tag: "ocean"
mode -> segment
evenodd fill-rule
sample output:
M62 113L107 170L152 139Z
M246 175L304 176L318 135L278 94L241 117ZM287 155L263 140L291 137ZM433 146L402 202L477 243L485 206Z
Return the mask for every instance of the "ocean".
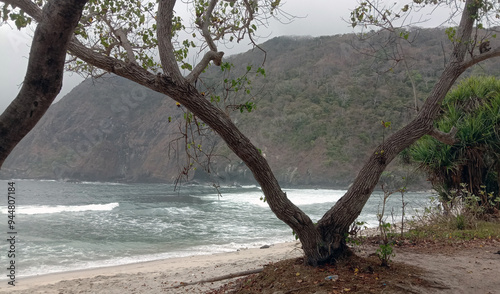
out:
M0 233L5 241L0 243L0 264L2 268L8 267L11 260L15 260L16 278L58 272L125 264L175 257L236 251L243 248L250 248L295 240L291 229L275 217L266 203L259 199L264 195L257 186L222 187L220 196L213 187L184 185L175 190L173 185L163 184L129 184L86 182L75 183L52 181L14 180L15 194L11 194L11 203L15 201L14 217L9 213L8 204L9 181L0 181L0 191L4 190L0 206ZM340 190L316 189L285 189L289 198L316 222L345 192ZM366 222L369 227L377 226L376 216L382 202L382 193L376 192L371 197L358 220ZM428 206L431 194L410 192L405 195L407 216L415 215L415 210ZM401 196L397 193L390 197L386 210L389 217L392 209L397 220L401 220ZM8 253L13 242L15 249L15 258L10 258ZM0 279L7 279L6 274L1 274Z

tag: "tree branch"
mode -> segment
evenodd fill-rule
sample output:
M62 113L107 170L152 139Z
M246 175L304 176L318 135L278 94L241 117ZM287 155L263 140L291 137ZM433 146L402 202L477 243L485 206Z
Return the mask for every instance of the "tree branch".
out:
M435 128L430 131L429 134L431 136L437 140L443 143L448 145L452 145L456 143L457 140L455 136L458 130L458 129L453 126L451 130L447 133L439 130Z
M114 43L110 43L106 49L104 53L105 55L110 56L111 52L115 47L120 45L120 42L112 42Z
M109 56L112 49L112 48L116 46L117 44L122 46L125 50L127 55L127 61L135 65L138 65L134 53L133 48L127 36L127 32L125 31L121 28L115 29L110 20L104 15L101 18L108 26L110 30L116 37L116 38L119 42L120 43L114 42L107 47L105 53Z
M219 52L209 51L207 52L206 52L203 58L195 67L192 71L186 78L190 83L194 82L208 65L212 59L216 66L220 66L222 63L222 58L224 54L224 52Z
M96 53L74 40L70 45L71 53L90 64L121 76L170 97L179 102L203 121L219 134L233 152L245 162L262 188L263 192L272 211L296 232L302 240L319 240L318 232L314 228L314 224L308 216L288 199L281 189L267 162L258 150L243 133L239 130L225 113L206 99L189 83L177 83L169 77L162 75L155 75L140 67L134 66L107 56Z
M173 11L176 0L160 0L158 5L157 24L157 30L158 48L161 62L164 73L176 82L181 83L185 82L185 80L181 73L174 54L174 48L172 42L172 21L174 16Z
M116 30L114 30L115 35L117 36L121 43L121 44L126 51L127 55L128 61L136 65L138 65L134 54L133 49L127 37L127 34L123 31L124 30L120 28Z
M217 48L210 34L209 27L210 23L210 19L212 15L214 8L218 1L216 0L211 0L211 1L206 11L201 15L197 18L196 23L202 31L202 34L204 37L210 50L217 52Z
M265 268L260 268L256 269L227 274L213 278L206 279L194 282L181 282L179 285L171 287L170 288L170 289L183 287L193 285L205 283L215 282L234 278L244 276L255 274L262 272Z
M467 60L462 63L462 68L463 66L465 70L466 69L478 63L494 57L500 57L500 47L498 48L497 48L488 52L478 55L476 55L472 58Z
M210 50L211 51L206 52L204 56L201 61L197 64L193 70L186 78L190 83L196 81L199 76L202 72L208 65L212 60L216 66L220 66L222 63L222 58L225 52L217 52L217 48L211 35L209 29L210 21L214 8L218 1L216 0L212 0L209 5L206 11L197 17L195 22L201 30L204 38Z
M94 51L86 47L75 38L72 41L69 45L68 49L71 54L92 65L108 72L113 73L145 86L154 90L156 87L151 85L158 83L163 83L166 89L173 86L172 79L166 78L162 75L156 75L139 66L136 66L130 63L125 62ZM173 93L163 93L168 95Z

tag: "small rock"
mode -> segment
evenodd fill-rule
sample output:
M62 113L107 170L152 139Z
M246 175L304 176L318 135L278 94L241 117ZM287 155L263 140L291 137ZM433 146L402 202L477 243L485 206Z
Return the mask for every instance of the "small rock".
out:
M261 247L259 248L261 249L266 249L272 247L269 245L265 245Z

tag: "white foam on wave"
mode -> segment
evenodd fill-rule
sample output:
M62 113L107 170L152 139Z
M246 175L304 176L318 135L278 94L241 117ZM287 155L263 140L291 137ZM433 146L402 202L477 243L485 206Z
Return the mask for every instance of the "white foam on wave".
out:
M316 189L285 189L288 198L295 204L299 206L326 203L333 203L339 200L346 192L342 190ZM267 203L263 201L264 194L260 191L253 191L251 192L247 192L241 193L235 192L223 194L223 196L219 199L243 203L247 203L263 207L268 207ZM216 197L216 195L209 195L212 197Z
M260 189L260 187L256 185L242 185L241 188L246 189Z
M120 186L125 185L127 184L115 182L96 182L86 181L82 181L80 182L75 182L76 184L89 185L103 185Z
M119 207L119 203L110 203L106 204L98 204L82 205L66 206L62 205L52 206L43 205L39 206L21 206L17 207L16 212L18 214L34 215L41 214L50 214L66 212L72 212L95 211L109 211L117 207ZM2 207L0 210L2 213L6 214L8 210L7 207Z
M286 189L287 197L295 204L299 206L302 205L318 204L325 203L332 203L337 201L344 195L346 191L340 190L318 189Z
M200 210L187 206L183 207L167 207L162 209L166 211L166 212L170 214L181 215L192 215L200 213Z

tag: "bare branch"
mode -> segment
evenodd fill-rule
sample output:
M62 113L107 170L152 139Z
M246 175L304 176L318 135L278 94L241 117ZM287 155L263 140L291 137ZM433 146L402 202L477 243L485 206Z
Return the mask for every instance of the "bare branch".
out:
M104 53L105 55L110 56L111 52L115 47L120 45L120 43L118 42L114 42L110 44L109 45L106 49Z
M174 13L175 0L163 0L158 3L157 29L158 49L163 70L165 74L175 81L181 83L185 82L185 81L181 73L174 54L174 49L172 41L172 29Z
M429 133L430 136L443 143L448 145L452 145L456 143L457 141L456 137L455 137L458 130L458 129L453 126L451 130L447 133L441 131L437 129L432 129Z
M75 38L74 37L68 48L71 54L77 57L91 65L108 72L113 73L138 83L147 87L151 87L151 84L160 83L167 83L169 88L172 84L172 79L166 78L162 75L155 75L140 67L96 52L86 47Z
M115 35L117 36L121 43L121 44L126 51L127 55L128 61L136 65L138 65L138 64L135 57L132 46L127 37L127 34L123 31L124 30L120 28L116 30L114 30Z
M210 33L209 28L214 8L218 1L216 0L212 0L209 5L206 11L197 17L196 22L197 26L201 29L202 34L210 50L211 51L206 52L204 56L201 61L197 64L191 73L186 77L189 82L193 82L197 80L199 76L202 72L208 65L212 60L216 66L220 66L222 63L222 58L225 52L217 52L217 47Z
M216 0L211 0L211 1L206 11L201 15L197 18L196 23L202 31L202 34L205 39L210 50L216 52L217 48L212 38L209 30L209 26L211 22L210 19L212 15L214 8L218 1Z
M117 46L117 45L121 45L125 50L127 54L127 61L133 64L138 65L134 53L133 48L127 36L127 32L125 31L121 28L115 29L115 28L109 19L104 15L105 16L100 16L100 17L108 26L110 30L116 37L116 39L120 42L114 42L107 46L106 49L105 54L109 56L113 48Z
M465 61L460 65L465 69L466 69L478 63L494 57L500 57L500 47L482 54L473 56L474 57L470 59Z
M199 76L212 60L213 60L216 66L220 66L222 62L222 58L224 54L224 52L218 52L210 51L205 54L203 58L196 66L193 70L186 78L190 83L195 81L197 80Z

